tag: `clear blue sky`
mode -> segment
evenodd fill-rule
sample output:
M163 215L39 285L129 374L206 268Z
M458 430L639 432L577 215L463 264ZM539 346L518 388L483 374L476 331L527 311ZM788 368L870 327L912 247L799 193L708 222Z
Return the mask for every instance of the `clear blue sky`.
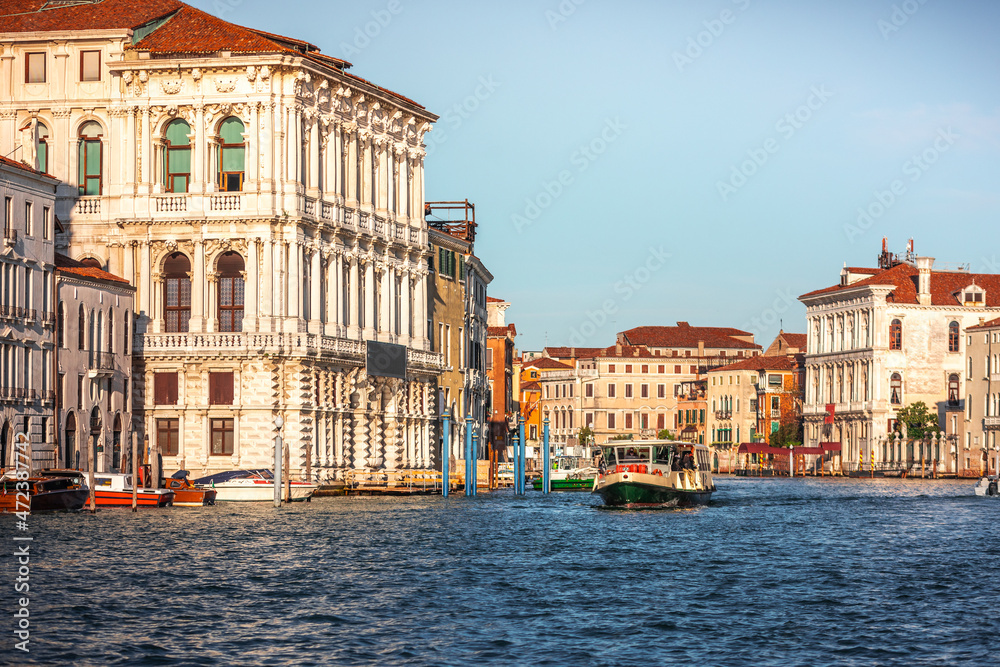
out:
M898 253L913 236L916 251L943 262L971 264L973 271L1000 273L996 228L1000 206L1000 39L1000 3L962 0L899 0L650 2L593 0L476 2L410 0L341 2L221 0L192 3L229 21L311 41L328 54L352 61L354 73L414 99L443 118L429 137L425 195L431 200L468 198L477 205L477 253L496 276L489 293L508 300L522 351L549 345L599 346L612 344L615 332L636 326L674 323L749 328L765 346L777 332L780 317L786 331L804 332L804 309L794 297L837 282L842 264L873 266L884 235Z

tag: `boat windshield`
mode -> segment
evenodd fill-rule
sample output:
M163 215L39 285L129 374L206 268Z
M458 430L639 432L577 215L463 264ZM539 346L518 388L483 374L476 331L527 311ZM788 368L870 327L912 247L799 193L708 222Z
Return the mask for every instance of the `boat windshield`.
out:
M675 448L672 446L659 446L655 448L655 456L654 463L662 465L671 466L675 455Z
M626 447L618 447L618 459L620 463L650 463L650 452L651 448L648 446L628 446Z

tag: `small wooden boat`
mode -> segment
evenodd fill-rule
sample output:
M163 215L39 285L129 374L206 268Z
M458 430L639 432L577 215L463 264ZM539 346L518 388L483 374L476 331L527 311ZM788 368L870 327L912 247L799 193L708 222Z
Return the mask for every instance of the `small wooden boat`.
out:
M173 506L188 507L214 505L216 500L217 490L196 486L189 481L187 471L179 471L171 476L166 483L166 488L174 493Z
M998 476L994 475L995 476L986 476L977 481L974 487L974 493L978 496L995 496L1000 495L998 491Z
M95 473L94 484L96 506L131 506L133 493L132 475L123 473ZM172 504L175 495L174 491L167 489L147 489L139 488L136 493L138 506L164 507Z
M703 445L678 441L651 440L647 441L619 441L601 446L603 456L599 474L595 482L593 493L599 494L605 505L629 508L640 507L686 506L707 504L716 488L712 478L708 448Z
M272 471L268 469L230 471L219 473L194 480L195 485L209 489L214 489L217 493L216 500L220 502L237 501L263 502L274 500L274 477ZM308 482L290 481L291 501L308 500L319 486ZM281 494L284 499L285 492L283 488Z
M89 490L81 475L77 477L48 477L42 476L30 477L26 480L18 480L6 476L0 480L0 513L52 511L72 511L82 509L89 496Z

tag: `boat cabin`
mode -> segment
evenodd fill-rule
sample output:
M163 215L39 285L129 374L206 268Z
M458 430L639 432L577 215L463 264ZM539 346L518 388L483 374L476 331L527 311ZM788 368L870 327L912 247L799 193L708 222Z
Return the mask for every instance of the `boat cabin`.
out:
M110 474L99 474L95 475L94 485L95 490L116 491L132 491L132 474L112 473Z
M601 468L608 471L621 472L651 473L655 471L667 473L673 470L689 469L706 471L710 469L709 454L707 448L679 441L617 441L613 444L605 444L600 447L602 455Z

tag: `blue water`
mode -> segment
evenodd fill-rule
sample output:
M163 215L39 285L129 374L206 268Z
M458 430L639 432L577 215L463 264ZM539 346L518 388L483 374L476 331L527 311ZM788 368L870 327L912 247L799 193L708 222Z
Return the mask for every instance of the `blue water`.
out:
M336 665L994 665L1000 650L1000 500L972 496L971 482L922 481L774 480L720 478L712 505L689 510L601 511L597 497L576 493L516 497L505 491L473 498L325 498L276 510L267 503L149 510L107 509L96 514L31 516L31 653L15 652L8 619L0 636L0 664L108 665L215 664ZM3 616L14 610L12 545L13 517L1 517Z

